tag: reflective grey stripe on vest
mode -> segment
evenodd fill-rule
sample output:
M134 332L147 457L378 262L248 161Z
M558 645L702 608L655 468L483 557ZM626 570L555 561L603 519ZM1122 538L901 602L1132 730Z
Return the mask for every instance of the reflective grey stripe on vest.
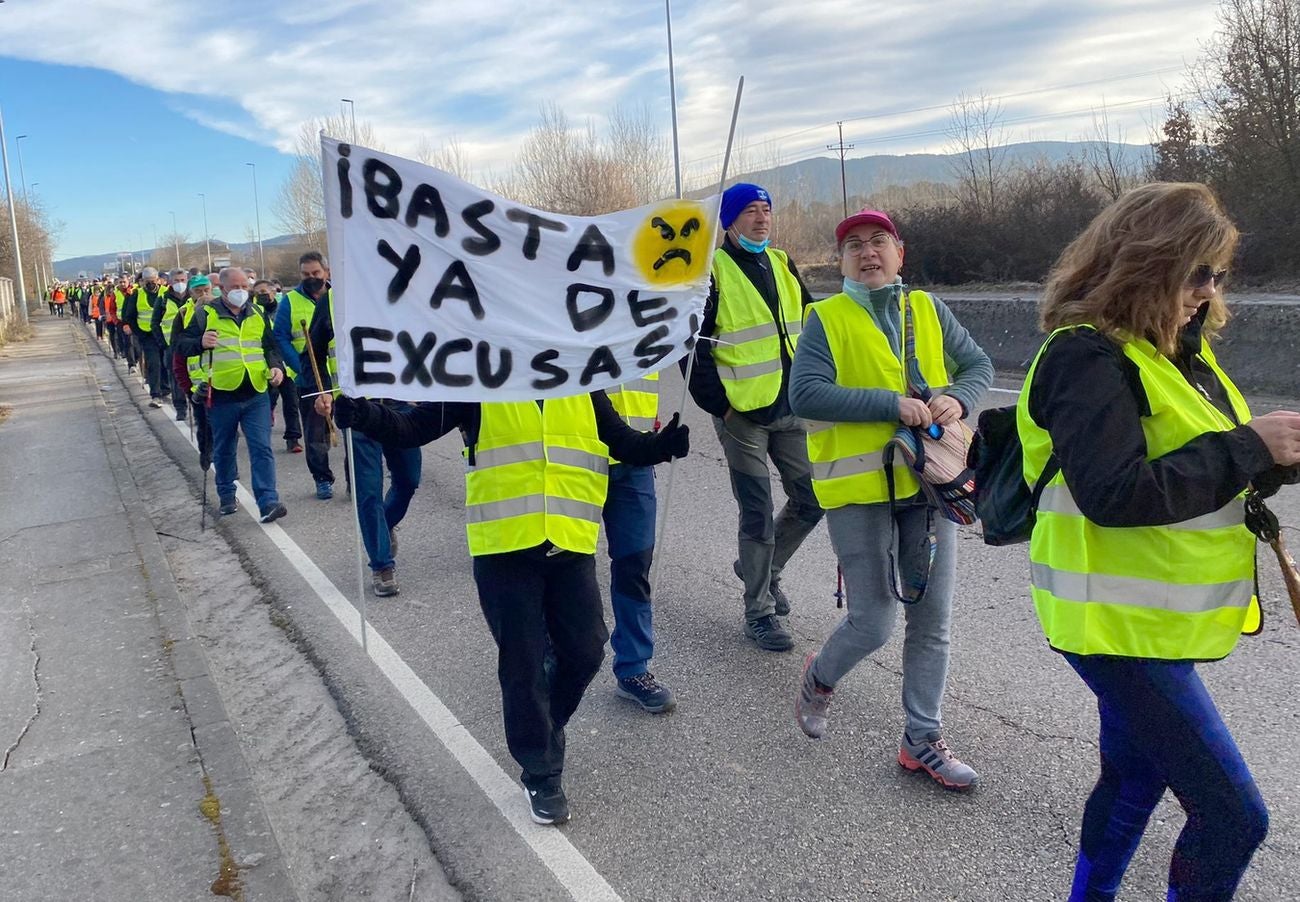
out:
M501 447L481 451L475 450L475 464L471 469L478 470L530 461L539 461L544 460L544 447L542 441L537 441Z
M539 513L546 513L600 524L602 517L602 506L571 499L553 498L548 502L543 494L536 494L467 506L468 523L474 524Z
M786 321L785 323L787 336L796 337L801 334L802 324L800 321Z
M1057 570L1045 564L1031 562L1031 580L1034 587L1050 592L1055 597L1071 601L1124 605L1192 614L1228 607L1246 607L1254 593L1253 581L1249 579L1210 584L1182 585L1114 575Z
M782 361L778 358L757 363L733 367L718 363L717 368L721 378L736 381L750 378L754 378L781 371L782 367Z
M629 416L624 419L630 427L639 431L646 432L653 430L656 419L655 417L643 417Z
M812 462L812 478L819 480L826 480L858 475L873 472L880 472L884 471L883 458L881 451L825 462Z
M775 337L778 333L776 322L769 322L734 331L720 333L713 337L718 341L733 344L740 344L769 337Z
M606 456L600 456L581 450L564 447L552 447L548 454L550 462L584 469L600 474L606 474L608 470L608 460Z
M1244 524L1244 499L1239 497L1231 501L1220 510L1188 520L1167 524L1162 528L1196 531L1240 526ZM1038 510L1071 516L1084 517L1066 484L1054 484L1045 488Z
M214 350L211 356L211 360L214 364L219 362L236 361L242 362L244 356L237 350Z

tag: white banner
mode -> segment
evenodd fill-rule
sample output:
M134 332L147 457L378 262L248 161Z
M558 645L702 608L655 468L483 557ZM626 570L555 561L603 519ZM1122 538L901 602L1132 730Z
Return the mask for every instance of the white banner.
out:
M615 386L670 366L693 346L707 294L719 199L667 201L597 217L564 216L536 210L490 193L422 164L322 136L323 169L340 385L347 394L417 401L513 401L572 395Z

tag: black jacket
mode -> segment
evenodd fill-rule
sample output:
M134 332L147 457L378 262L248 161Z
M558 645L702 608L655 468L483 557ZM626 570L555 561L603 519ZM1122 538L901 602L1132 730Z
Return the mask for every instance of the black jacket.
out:
M695 363L690 384L690 392L696 404L707 412L717 417L723 417L730 408L713 356L713 342L697 341L695 351ZM722 251L728 254L755 286L772 312L780 333L784 336L784 323L781 315L775 278L769 267L767 254L754 254L736 246L728 234L722 245ZM792 413L787 397L791 362L784 339L781 343L782 381L778 396L770 406L740 413L754 421L765 424ZM716 282L712 277L700 335L713 337L717 330L718 292ZM793 261L788 259L788 268L800 285L802 306L806 307L814 301L802 280ZM683 373L687 362L685 357L682 362Z
M156 308L163 291L161 284L151 293L142 282L133 288L131 292L125 294L123 309L120 313L123 321L131 326L132 332L137 333L142 332L139 325L138 292L144 290L152 307Z
M1148 462L1140 417L1151 412L1136 364L1123 355L1112 340L1092 330L1082 329L1055 337L1038 363L1029 398L1029 413L1034 422L1049 433L1065 479L1082 514L1105 528L1167 525L1218 511L1252 482L1262 495L1274 493L1281 484L1297 482L1300 469L1276 467L1264 443L1250 427L1240 425L1229 431L1204 433L1174 451ZM1192 385L1235 421L1224 387L1198 356L1201 324L1196 320L1185 329L1175 364Z
M153 334L161 344L171 344L171 335L165 335L162 329L162 321L166 311L168 299L180 309L186 302L188 294L177 295L169 286L166 292L161 294L153 305L152 312L151 326Z

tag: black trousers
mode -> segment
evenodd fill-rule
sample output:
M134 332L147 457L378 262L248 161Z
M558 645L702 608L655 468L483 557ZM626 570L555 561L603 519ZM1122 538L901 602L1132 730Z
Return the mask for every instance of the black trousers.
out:
M301 424L305 433L305 454L309 470L316 483L327 482L332 484L335 480L329 461L329 430L325 418L314 411L315 398L300 398L299 405L301 416Z
M268 388L273 419L278 400L284 420L284 431L283 436L286 442L298 441L302 436L301 414L296 383L292 379L285 378L278 387L272 386Z
M498 648L498 675L502 693L505 732L510 753L522 769L522 784L535 790L558 787L563 768L565 748L564 728L577 708L586 689L599 670L608 638L596 576L594 555L559 551L548 543L528 550L473 557L473 567L482 611ZM548 640L554 667L546 667Z
M119 355L126 358L129 367L135 367L139 361L139 358L135 336L126 332L124 323L119 323L117 333L119 345Z

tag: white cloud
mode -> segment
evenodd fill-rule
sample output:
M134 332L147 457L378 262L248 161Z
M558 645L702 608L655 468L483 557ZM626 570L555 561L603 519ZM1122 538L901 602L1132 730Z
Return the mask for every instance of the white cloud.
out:
M413 153L423 134L436 143L456 135L484 170L504 170L543 102L556 101L574 122L598 121L619 102L648 102L669 127L662 5L614 0L408 0L401 2L298 0L251 2L44 0L40 3L6 4L0 23L0 43L13 57L97 67L178 97L177 107L201 125L291 148L304 120L337 112L345 96L396 152ZM1013 96L1003 103L1013 136L1076 138L1087 132L1087 115L1066 115L1106 103L1134 140L1143 140L1151 108L1140 103L1183 81L1177 72L1159 72L1191 62L1214 29L1214 7L1203 0L1099 1L1086 4L985 0L957 4L940 0L875 5L857 0L676 0L674 30L683 156L701 176L714 166L723 146L737 76L747 76L740 128L748 144L783 159L811 155L835 139L835 121L845 119L845 138L861 153L940 147L944 112L922 108L946 105L961 91ZM1098 84L1044 92L1041 87L1092 81Z

